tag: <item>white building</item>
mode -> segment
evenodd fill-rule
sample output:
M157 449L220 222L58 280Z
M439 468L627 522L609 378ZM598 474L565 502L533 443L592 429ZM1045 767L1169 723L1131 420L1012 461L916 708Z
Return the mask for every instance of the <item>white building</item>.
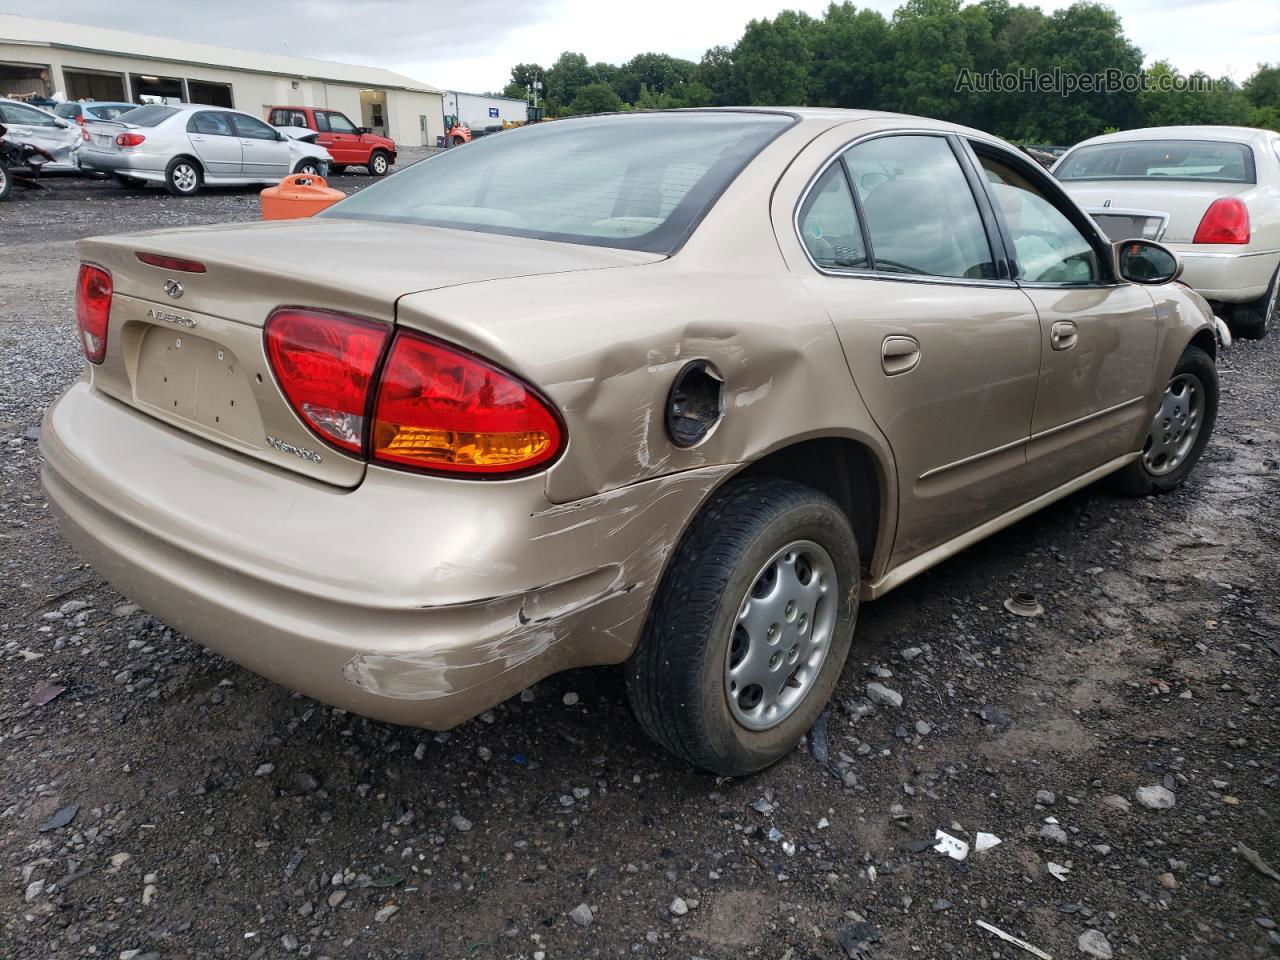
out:
M473 131L483 130L487 127L498 126L508 123L524 123L527 119L527 104L525 100L505 97L452 91L445 91L444 96L444 114L457 117Z
M275 105L305 105L340 110L355 123L386 134L403 146L434 145L443 133L443 94L432 86L384 69L247 51L0 13L0 96L59 96L73 100L86 99L134 102L169 99L232 107L265 118L266 108Z

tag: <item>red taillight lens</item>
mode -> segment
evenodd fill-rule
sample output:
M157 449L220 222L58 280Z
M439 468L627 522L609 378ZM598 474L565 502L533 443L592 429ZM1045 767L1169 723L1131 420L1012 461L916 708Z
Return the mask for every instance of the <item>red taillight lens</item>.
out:
M105 358L110 310L113 291L112 277L108 272L98 267L81 263L77 283L76 310L77 325L83 351L87 360L94 364L101 364Z
M82 128L82 140L87 142L91 142L91 136L87 128Z
M419 335L401 331L394 340L381 377L374 418L372 452L375 460L446 474L505 475L531 470L556 458L563 446L564 431L549 405L522 382L486 362Z
M1247 208L1242 201L1234 197L1224 197L1216 200L1209 206L1200 223L1193 239L1193 243L1247 244L1250 239L1250 221Z
M143 143L146 139L144 135L130 132L117 135L115 142L119 147L134 147Z
M342 450L359 455L363 453L366 415L372 380L389 335L389 327L373 321L313 310L281 308L269 316L265 329L265 344L270 364L285 395L296 412L319 436Z
M137 252L135 256L142 263L174 271L202 274L206 272L206 267L202 263L186 259L141 252Z

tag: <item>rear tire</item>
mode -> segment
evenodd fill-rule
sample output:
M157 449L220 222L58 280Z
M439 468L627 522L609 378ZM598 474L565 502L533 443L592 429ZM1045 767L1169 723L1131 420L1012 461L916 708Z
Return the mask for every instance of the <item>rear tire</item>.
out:
M200 191L203 180L202 170L197 162L188 157L177 157L167 165L165 177L165 186L169 193L174 196L185 197L194 196Z
M1219 397L1219 383L1214 359L1198 347L1187 346L1174 369L1140 457L1110 477L1111 486L1121 493L1132 496L1145 496L1169 492L1179 486L1193 470L1207 444L1215 424ZM1186 435L1194 427L1194 436Z
M1256 301L1235 306L1230 317L1230 327L1238 337L1246 339L1261 339L1265 337L1272 321L1280 307L1280 267L1278 267L1265 294Z
M765 768L789 752L820 715L835 688L850 647L857 609L860 572L857 544L845 513L827 495L793 482L770 478L753 478L733 482L700 512L683 538L658 589L640 643L624 667L628 696L639 723L657 743L694 765L719 775L740 776Z
M371 155L367 169L370 175L374 177L382 177L386 175L389 170L390 164L389 156L385 151L375 150Z

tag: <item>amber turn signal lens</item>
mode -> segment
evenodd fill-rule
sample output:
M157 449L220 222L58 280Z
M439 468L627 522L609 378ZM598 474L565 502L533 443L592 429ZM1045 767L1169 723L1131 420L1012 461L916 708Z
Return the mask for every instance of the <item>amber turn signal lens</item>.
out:
M373 430L373 459L445 474L510 475L538 467L557 457L563 444L563 430L549 406L530 388L517 379L486 362L419 335L400 332L393 343L381 377Z

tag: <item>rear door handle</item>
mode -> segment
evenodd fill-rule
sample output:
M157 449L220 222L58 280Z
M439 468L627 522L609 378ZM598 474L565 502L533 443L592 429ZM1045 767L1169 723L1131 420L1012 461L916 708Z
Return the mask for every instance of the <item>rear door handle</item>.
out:
M1069 321L1059 321L1052 324L1050 337L1052 349L1059 351L1066 350L1074 347L1078 339L1076 323Z
M205 138L202 136L193 135L189 138L194 142L205 142Z
M889 336L884 339L882 346L882 368L887 375L894 376L906 373L915 368L919 363L921 351L918 341L908 336Z

